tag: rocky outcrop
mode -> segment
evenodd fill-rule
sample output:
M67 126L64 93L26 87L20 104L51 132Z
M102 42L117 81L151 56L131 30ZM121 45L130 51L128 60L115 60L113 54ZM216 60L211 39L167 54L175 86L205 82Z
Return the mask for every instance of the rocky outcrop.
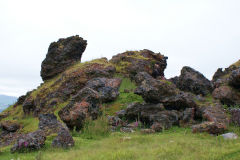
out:
M159 53L155 53L149 50L148 50L144 49L146 50L136 51L129 51L113 56L110 62L114 64L119 68L117 71L126 75L129 75L132 79L138 73L143 71L148 73L154 77L164 77L164 71L167 65L167 57L164 56Z
M79 91L79 93L73 97L70 103L61 110L59 111L59 115L62 121L67 125L70 130L73 130L75 126L77 131L79 131L83 126L83 124L84 120L88 117L92 117L90 118L95 119L97 118L99 114L100 102L100 97L97 91L94 90L90 88L86 87Z
M197 95L200 94L204 96L212 92L212 85L210 81L206 78L199 72L189 67L185 66L186 67L183 67L181 71L181 75L178 77L173 78L172 81L180 90L191 92Z
M64 38L60 39L56 42L51 43L48 49L48 53L47 53L46 57L42 63L41 68L41 76L44 81L52 78L58 74L64 71L68 67L76 62L81 60L82 54L85 50L87 45L87 41L77 35L72 37Z
M28 97L24 100L22 107L23 105L23 111L25 115L27 115L34 112L36 108L36 106L35 106L33 97L30 96Z
M20 130L20 125L18 123L14 122L7 120L9 121L5 121L1 122L0 127L2 130L2 132L8 132L6 133L12 132L16 132L19 128Z
M235 109L231 109L230 111L231 117L231 121L230 119L231 123L232 123L238 126L240 126L240 109L234 108Z
M178 90L173 83L166 80L157 80L148 76L147 75L147 79L142 81L140 86L135 90L135 93L142 96L145 101L151 103L162 103L166 108L167 109L173 109L178 110L188 108L192 108L196 107L196 105L194 101L194 96L189 93L183 92ZM145 78L147 73L138 73L142 75L138 75L135 77L140 77L145 74ZM139 83L141 78L136 78L138 83Z

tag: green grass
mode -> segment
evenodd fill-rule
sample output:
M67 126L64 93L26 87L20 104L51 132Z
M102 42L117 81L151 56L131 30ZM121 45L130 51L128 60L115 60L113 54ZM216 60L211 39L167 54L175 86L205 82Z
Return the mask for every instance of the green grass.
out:
M33 160L38 156L42 160L118 160L167 160L239 160L240 156L240 140L224 140L220 137L216 137L206 134L192 134L190 129L178 128L176 127L162 133L147 135L143 135L138 132L130 134L116 132L107 137L96 140L97 139L88 139L80 136L74 137L75 143L75 147L67 150L59 149L55 149L51 147L51 137L47 139L45 147L39 151L28 153L19 153L11 154L9 151L10 147L3 148L0 154L0 158L4 160L12 159L17 160L17 158L24 160Z
M119 89L119 93L120 93L118 97L114 102L108 103L103 104L105 113L108 115L113 115L118 111L126 108L128 104L135 102L140 102L140 103L144 101L142 97L136 94L134 94L134 90L136 89L136 85L135 82L131 81L130 78L123 77L119 75L114 76L122 79L122 82ZM125 89L129 90L129 93L125 93Z

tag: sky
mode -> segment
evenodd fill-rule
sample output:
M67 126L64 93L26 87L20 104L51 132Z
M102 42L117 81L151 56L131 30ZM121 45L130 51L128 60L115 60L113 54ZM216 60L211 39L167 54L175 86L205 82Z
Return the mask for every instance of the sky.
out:
M217 68L225 68L236 61L240 59L240 0L122 0L20 0L0 0L0 94L4 94L14 96L19 96L37 87L42 81L40 76L41 64L46 55L48 47L50 43L59 39L75 35L79 35L88 41L88 45L82 57L82 61L86 61L102 57L106 57L109 59L114 55L121 53L127 50L135 50L148 49L168 56L168 64L165 74L167 78L179 75L180 71L183 66L190 66L204 74L207 78L211 79Z

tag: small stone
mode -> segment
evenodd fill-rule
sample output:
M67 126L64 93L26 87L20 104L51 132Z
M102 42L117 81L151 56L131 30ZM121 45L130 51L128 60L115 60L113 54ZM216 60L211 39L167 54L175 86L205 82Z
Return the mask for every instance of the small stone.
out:
M234 133L228 133L220 135L226 140L231 140L239 138L238 137L238 135Z

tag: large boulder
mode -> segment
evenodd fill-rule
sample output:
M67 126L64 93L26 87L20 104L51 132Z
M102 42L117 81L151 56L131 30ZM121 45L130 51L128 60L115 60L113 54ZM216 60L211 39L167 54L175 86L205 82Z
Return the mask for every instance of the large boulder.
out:
M206 78L205 79L204 75L197 71L189 67L185 66L186 67L183 67L181 71L181 75L172 79L172 82L176 84L177 87L181 90L191 92L198 95L199 94L203 95L204 96L210 93L211 93L212 89L212 85L210 81Z
M221 102L221 103L229 106L236 105L240 105L240 92L236 91L236 90L229 86L220 86L220 87L215 89L212 94L212 95L215 99L219 99Z
M119 94L118 90L119 88L121 83L121 79L117 78L111 78L113 79L105 78L95 78L87 82L86 87L88 87L98 92L101 100L101 102L109 102L115 100L117 98Z
M194 125L192 127L192 131L193 133L202 132L206 132L212 134L216 134L218 135L223 133L226 131L229 124L229 119L227 115L224 110L223 110L221 105L219 105L215 104L217 105L207 106L201 106L201 108L198 108L198 112L201 112L201 118L206 121L200 124Z
M98 93L94 90L90 88L86 87L79 91L79 93L75 95L72 99L69 104L67 104L64 108L59 111L59 116L64 123L66 123L66 124L70 130L73 130L75 126L76 128L76 130L80 130L83 126L84 120L88 117L92 117L90 118L95 119L97 118L99 114L100 102L100 97Z
M34 98L31 96L28 97L24 100L23 105L22 104L24 114L27 115L34 112L36 108L35 104L34 103Z
M153 78L149 76L147 76L147 73L140 73L135 76L138 77L134 79L139 83L142 79L141 85L136 88L135 93L142 96L145 101L149 103L162 103L166 108L167 109L173 109L178 110L188 108L192 108L196 107L196 103L193 101L194 97L192 94L181 91L179 91L173 83L169 81L165 80L158 80ZM142 77L147 77L146 81L145 79L144 81Z
M117 71L130 76L132 79L138 73L143 71L148 73L154 77L163 77L164 75L164 71L167 65L167 57L164 56L159 53L155 53L149 50L145 49L144 50L136 51L128 51L117 55L112 57L113 58L109 61L111 62L117 66Z
M76 36L72 36L67 38L64 38L60 39L56 42L51 43L48 49L48 53L47 53L46 57L42 63L41 68L41 76L44 81L52 78L58 74L62 72L68 67L76 62L81 60L82 54L85 50L87 45L87 41L77 35Z
M37 131L29 133L19 138L12 148L11 147L11 151L12 153L17 152L29 151L33 150L37 150L43 147L45 144L46 137L42 130L37 130Z

